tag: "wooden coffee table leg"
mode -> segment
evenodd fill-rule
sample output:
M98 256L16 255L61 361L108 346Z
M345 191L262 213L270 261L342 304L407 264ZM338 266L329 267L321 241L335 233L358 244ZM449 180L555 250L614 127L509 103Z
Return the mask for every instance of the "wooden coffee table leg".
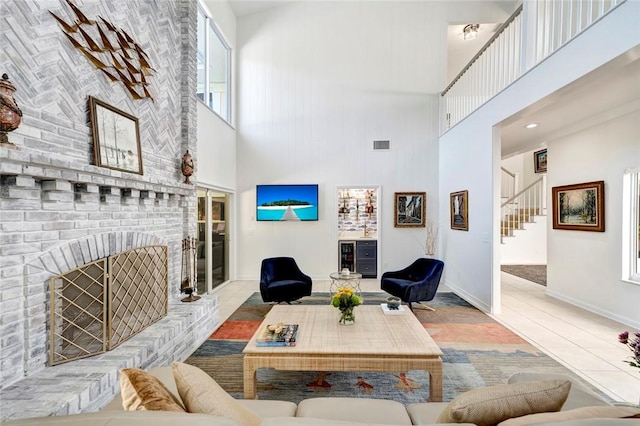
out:
M429 370L429 401L434 402L442 402L443 398L443 364L441 359L434 362L432 366Z
M249 356L245 356L243 362L244 388L244 399L257 399L256 374L257 369L251 360Z

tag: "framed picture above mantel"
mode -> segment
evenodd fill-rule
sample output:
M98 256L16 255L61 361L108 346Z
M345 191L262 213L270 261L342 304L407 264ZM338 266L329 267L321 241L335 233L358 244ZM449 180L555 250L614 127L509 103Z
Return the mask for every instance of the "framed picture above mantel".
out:
M584 231L605 232L604 201L604 180L584 183L552 187L552 194L553 216L553 229L575 230Z
M94 147L94 161L97 166L143 175L140 138L138 119L132 115L95 98L89 96L89 115Z

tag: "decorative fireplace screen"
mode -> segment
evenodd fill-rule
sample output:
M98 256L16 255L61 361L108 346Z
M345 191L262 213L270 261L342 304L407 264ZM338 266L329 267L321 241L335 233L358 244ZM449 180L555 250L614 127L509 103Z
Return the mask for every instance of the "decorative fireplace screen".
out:
M50 283L51 305L50 364L55 365L105 352L112 349L165 316L168 308L168 265L167 246L148 246L130 250L87 264L63 274L51 278Z

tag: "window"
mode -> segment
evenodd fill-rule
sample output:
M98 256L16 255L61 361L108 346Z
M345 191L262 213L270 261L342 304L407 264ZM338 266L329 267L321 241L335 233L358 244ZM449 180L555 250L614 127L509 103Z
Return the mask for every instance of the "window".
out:
M231 122L230 109L231 102L230 95L230 66L231 50L215 24L201 6L198 11L197 46L197 97L217 114L227 122Z
M636 167L625 172L623 188L624 193L623 208L623 279L640 284L640 167Z

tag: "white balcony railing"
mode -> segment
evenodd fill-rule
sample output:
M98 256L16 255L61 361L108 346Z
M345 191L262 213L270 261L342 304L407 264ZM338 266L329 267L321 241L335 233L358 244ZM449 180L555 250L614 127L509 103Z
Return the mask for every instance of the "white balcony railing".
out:
M444 133L505 88L526 72L587 28L627 0L525 0L496 33L481 49L441 94L440 113L440 134Z

